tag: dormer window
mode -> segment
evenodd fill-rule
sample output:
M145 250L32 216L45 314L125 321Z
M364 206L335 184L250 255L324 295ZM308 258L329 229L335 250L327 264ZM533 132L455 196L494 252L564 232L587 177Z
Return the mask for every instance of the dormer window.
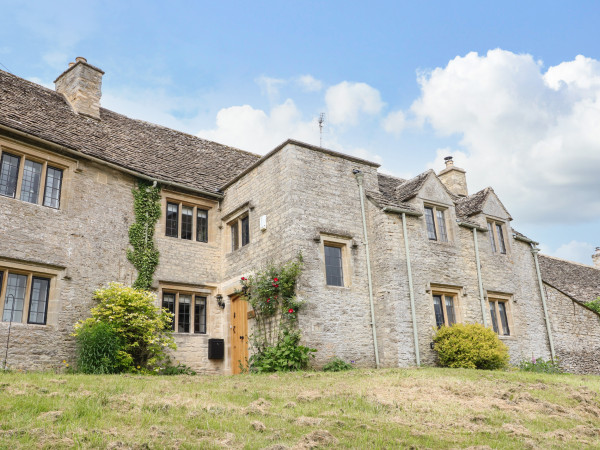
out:
M445 209L435 206L425 206L424 210L425 212L425 218L427 229L428 238L433 241L448 242L448 235L447 230Z
M491 249L492 247L492 252L497 253L506 254L506 246L504 236L504 223L495 221L487 221Z

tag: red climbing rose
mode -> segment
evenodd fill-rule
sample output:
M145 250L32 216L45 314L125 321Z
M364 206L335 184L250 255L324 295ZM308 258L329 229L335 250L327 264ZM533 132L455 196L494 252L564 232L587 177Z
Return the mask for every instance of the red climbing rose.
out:
M290 314L294 312L295 311L291 308L288 310L288 314L289 312Z

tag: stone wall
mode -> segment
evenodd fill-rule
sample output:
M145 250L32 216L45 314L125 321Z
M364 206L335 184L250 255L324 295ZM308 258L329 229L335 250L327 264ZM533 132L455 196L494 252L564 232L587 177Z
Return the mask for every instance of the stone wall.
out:
M591 373L600 375L600 315L576 302L555 288L545 284L544 286L546 293L555 350L561 367L565 371L575 373Z

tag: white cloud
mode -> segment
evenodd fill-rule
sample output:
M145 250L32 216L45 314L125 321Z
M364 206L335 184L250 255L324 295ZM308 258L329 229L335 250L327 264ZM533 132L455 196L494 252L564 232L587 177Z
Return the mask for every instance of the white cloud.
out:
M421 97L410 107L417 119L428 121L437 132L447 135L458 134L465 150L464 165L457 160L457 165L467 169L471 192L489 185L493 186L513 215L523 221L543 220L557 222L589 220L600 215L600 127L600 65L598 61L579 56L574 61L564 62L543 72L541 63L537 62L529 55L520 55L497 49L482 56L472 53L454 59L444 68L438 68L420 77Z
M398 135L403 131L406 125L406 118L404 112L400 110L389 113L383 120L382 123L384 130L390 133Z
M568 243L562 245L553 251L549 248L544 246L540 246L543 253L553 256L590 265L593 265L591 256L596 248L590 243L573 240Z
M296 78L296 82L304 91L311 92L316 92L321 90L324 84L319 80L315 79L311 74L305 74L307 75L302 75Z
M267 95L270 100L272 101L276 100L279 95L279 89L288 82L285 81L287 80L270 77L264 76L258 77L255 81L260 87L262 92Z
M329 88L326 92L325 99L328 110L328 115L331 122L335 124L344 124L353 125L357 123L359 114L364 113L372 115L379 113L384 105L381 99L379 91L365 83L353 83L345 81Z
M318 143L318 127L315 121L304 121L300 112L292 100L288 99L283 103L273 107L269 113L259 109L255 109L249 105L237 106L222 109L217 113L216 128L198 132L197 136L232 146L262 154L266 153L288 138L292 138L314 144Z

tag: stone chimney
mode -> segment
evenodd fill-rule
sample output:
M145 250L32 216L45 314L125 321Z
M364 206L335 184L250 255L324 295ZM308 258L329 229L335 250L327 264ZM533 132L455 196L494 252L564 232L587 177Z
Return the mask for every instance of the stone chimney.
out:
M77 57L75 62L69 64L69 68L62 73L54 82L56 91L63 94L76 113L98 119L100 119L100 105L102 77L104 72L98 68L88 64L86 59L82 57Z
M456 195L463 197L468 196L468 193L466 179L466 172L465 170L454 166L453 158L449 156L444 158L446 166L445 169L438 173L438 177L443 184L447 187L449 191Z
M600 247L596 247L595 252L592 256L592 259L595 267L599 269L600 269Z

